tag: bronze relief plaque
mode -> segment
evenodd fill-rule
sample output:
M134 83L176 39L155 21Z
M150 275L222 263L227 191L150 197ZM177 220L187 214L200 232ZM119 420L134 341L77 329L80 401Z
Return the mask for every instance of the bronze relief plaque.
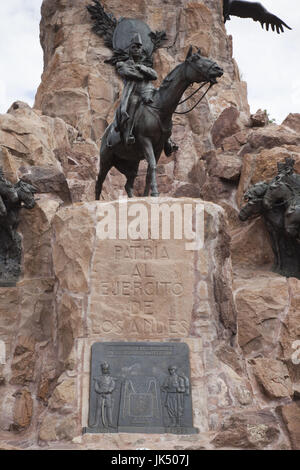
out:
M161 433L190 434L199 432L193 425L192 400L190 377L189 350L187 344L174 342L167 343L147 342L99 342L92 345L91 364L89 414L88 427L82 429L84 433L130 432L139 433Z

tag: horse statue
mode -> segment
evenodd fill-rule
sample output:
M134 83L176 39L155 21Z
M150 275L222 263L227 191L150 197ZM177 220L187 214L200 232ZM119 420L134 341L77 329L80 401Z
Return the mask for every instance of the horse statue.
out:
M11 240L13 240L18 226L19 225L20 217L19 213L22 208L29 209L33 209L35 205L35 201L34 194L38 191L35 187L25 181L19 180L13 187L16 198L12 199L11 197L4 196L3 200L5 208L5 214L0 214L0 227L6 230Z
M96 199L100 198L103 183L108 172L113 166L126 176L127 180L125 186L128 197L133 197L133 187L140 161L145 159L148 164L144 196L148 196L151 186L151 196L158 196L156 176L156 165L167 142L171 135L172 127L172 117L186 89L193 83L210 83L210 87L216 83L216 78L223 76L223 70L213 61L201 55L200 50L193 54L191 46L185 60L185 61L173 69L163 81L159 89L154 89L151 102L141 102L137 110L133 132L135 139L135 144L128 146L121 141L112 147L108 141L112 125L108 126L103 137L100 152L100 169L96 185Z
M5 180L1 170L0 187L0 196L1 200L0 209L0 282L15 282L20 274L21 254L21 238L17 231L20 220L20 211L22 208L31 209L35 207L35 201L34 194L38 191L35 187L25 181L19 180L16 184L12 185L9 181Z
M239 215L240 220L244 221L253 216L262 215L268 231L275 260L274 262L273 271L288 277L296 277L300 279L300 175L293 173L294 160L287 158L285 163L278 163L278 174L269 183L261 182L254 185L245 193L244 198L246 204L241 209Z
M284 227L286 232L291 236L295 238L300 242L300 176L298 175L292 175L293 179L291 182L289 177L283 176L276 177L271 183L264 197L264 207L271 211L274 208L282 206L284 210ZM298 176L299 178L295 182L295 178Z
M280 272L281 268L281 260L278 239L278 235L281 231L283 223L283 216L280 210L274 209L271 211L267 209L264 203L264 197L268 190L269 186L267 182L263 181L255 184L246 191L243 198L246 203L241 209L239 213L239 219L243 221L260 216L263 217L269 235L274 257L274 262L272 270L275 272Z

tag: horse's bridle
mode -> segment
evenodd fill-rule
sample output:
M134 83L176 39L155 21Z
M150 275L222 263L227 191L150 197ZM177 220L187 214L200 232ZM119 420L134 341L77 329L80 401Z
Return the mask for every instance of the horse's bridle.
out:
M208 92L215 83L210 80L206 79L206 81L199 86L199 88L186 98L178 103L178 105L182 104L186 102L190 99L201 89L208 83L210 83L210 85L202 96L193 107L188 110L189 111L179 112L175 111L174 114L182 115L187 114L194 110L200 103L204 98ZM192 69L198 72L200 72L199 71L190 60L186 60L185 63L186 64L192 67ZM146 106L157 110L161 110L162 108L147 103ZM210 70L214 65L214 63L213 62L210 67L208 69L206 74L207 76ZM187 81L186 69L185 70L185 77Z
M179 102L178 105L182 104L187 101L195 95L205 84L210 83L209 87L198 101L192 108L187 111L183 112L176 112L175 110L174 114L177 114L182 115L187 114L195 109L200 103L204 98L210 89L215 83L210 80L206 76L206 81L200 85L198 89L196 90L190 95L185 99ZM188 59L188 60L185 61L185 64L189 65L194 71L199 72L198 68L194 65L192 61ZM214 66L213 62L210 67L208 69L206 74L208 77L210 69ZM187 81L186 67L185 70L185 77Z
M199 69L196 67L191 59L191 57L184 62L188 65L191 66L192 69L198 73L199 73ZM206 75L206 83L210 82L211 84L211 80L207 77L209 77L209 71L210 71L213 66L214 68L215 63L213 61L212 63L208 69L205 75ZM185 71L185 77L187 80L186 69Z

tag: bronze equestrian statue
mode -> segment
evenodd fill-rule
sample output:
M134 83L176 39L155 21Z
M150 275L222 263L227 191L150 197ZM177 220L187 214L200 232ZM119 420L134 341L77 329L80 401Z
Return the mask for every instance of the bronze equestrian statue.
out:
M124 83L124 88L120 105L116 113L114 122L108 126L102 139L100 154L100 169L96 185L96 199L100 198L103 183L109 170L113 167L117 168L127 179L125 187L128 197L133 197L133 187L140 161L145 159L148 164L144 196L148 195L151 187L151 196L158 196L156 177L156 166L163 149L168 157L178 147L171 141L172 123L172 118L184 92L193 83L207 83L211 86L216 83L216 78L223 76L223 70L214 62L208 58L202 57L199 50L194 54L191 47L184 62L177 66L163 81L157 90L152 83L158 77L152 66L152 54L167 39L164 31L152 32L146 23L140 20L124 18L117 21L112 14L107 14L98 0L93 0L94 4L87 7L95 24L94 31L104 38L104 42L113 52L113 56L105 62L115 66ZM192 93L184 102L196 94Z
M239 215L240 220L245 221L253 217L262 216L269 234L274 257L273 271L287 277L295 277L300 279L300 175L294 172L294 160L290 158L286 158L284 163L278 162L278 174L269 182L260 182L250 187L244 196L245 205L241 209Z
M192 97L194 92L187 99L180 101L185 90L193 83L210 83L210 88L223 73L222 69L215 63L201 56L199 51L193 55L191 48L185 61L174 69L164 80L160 88L156 89L152 83L158 78L153 66L152 54L167 40L165 31L151 31L148 25L141 20L125 18L117 20L114 15L105 11L99 0L92 0L94 4L86 6L94 22L93 31L104 39L104 44L113 51L112 57L105 61L114 66L124 83L124 87L120 104L115 115L114 122L107 128L103 137L100 152L100 168L95 191L96 200L100 198L103 183L109 170L114 167L127 177L125 188L129 197L133 197L133 187L140 161L144 159L148 162L147 174L144 195L148 196L151 186L151 196L158 196L156 177L156 166L163 149L167 156L179 148L171 141L172 123L172 116L176 111L177 106ZM267 11L260 3L234 0L223 0L224 23L230 19L230 14L244 18L250 17L268 29L271 24L272 31L283 32L283 27L290 29L281 19Z
M103 137L100 152L100 170L96 186L96 200L100 197L103 182L108 172L113 166L126 176L127 180L125 187L128 197L132 197L134 181L137 175L138 167L141 160L146 159L148 166L144 196L147 196L151 185L151 196L158 196L156 177L156 164L163 150L171 135L172 129L172 117L185 90L193 83L215 83L217 77L220 77L223 73L222 69L214 62L201 56L199 51L193 54L190 48L185 61L174 69L164 80L159 89L152 88L151 101L141 101L139 106L135 113L134 127L129 131L134 134L134 143L127 145L121 140L112 146L110 137L114 123L107 128Z

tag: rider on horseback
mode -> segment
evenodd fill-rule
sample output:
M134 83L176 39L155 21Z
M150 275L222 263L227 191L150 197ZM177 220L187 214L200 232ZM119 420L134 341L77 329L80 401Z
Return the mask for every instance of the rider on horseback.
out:
M121 131L126 145L130 145L135 143L135 138L133 135L133 130L136 112L141 101L147 104L153 102L152 95L155 89L151 82L157 79L157 73L151 68L143 64L144 56L140 34L135 34L132 39L129 49L129 60L116 63L117 71L124 81L124 88L120 108L117 113L117 126Z
M141 103L148 104L153 103L153 95L155 88L151 82L157 79L157 74L154 69L144 64L146 57L143 48L143 44L139 33L134 34L129 47L128 54L129 56L127 60L117 62L116 67L117 71L124 81L124 87L121 102L115 117L115 124L108 139L108 144L113 147L116 133L120 133L126 146L135 144L135 139L133 132L137 110ZM165 152L168 157L174 151L179 148L169 139L165 144Z

